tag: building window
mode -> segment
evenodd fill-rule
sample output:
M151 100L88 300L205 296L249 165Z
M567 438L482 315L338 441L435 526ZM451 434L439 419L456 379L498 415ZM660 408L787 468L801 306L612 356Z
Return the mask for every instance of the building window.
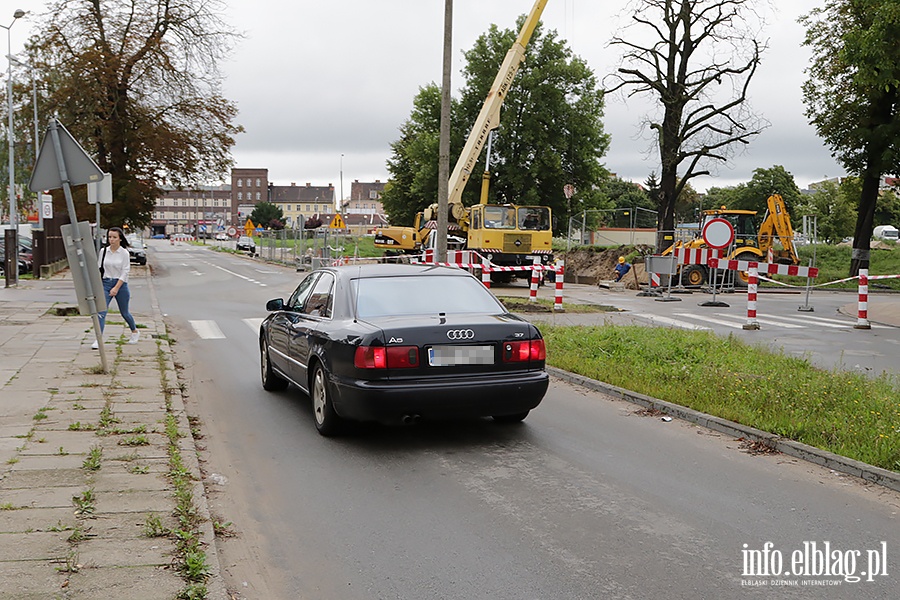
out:
M377 199L378 197L378 191L376 190L370 190L369 194L369 198L372 199Z
M238 200L241 201L242 199L242 193L240 192L238 192Z
M261 196L260 197L260 192L257 191L256 194L256 200L259 201Z
M256 187L260 187L261 183L259 178L257 178L256 181Z
M239 178L237 181L237 185L238 187L242 187L242 179Z
M309 212L310 212L311 209L309 204L307 204L306 207L306 211Z

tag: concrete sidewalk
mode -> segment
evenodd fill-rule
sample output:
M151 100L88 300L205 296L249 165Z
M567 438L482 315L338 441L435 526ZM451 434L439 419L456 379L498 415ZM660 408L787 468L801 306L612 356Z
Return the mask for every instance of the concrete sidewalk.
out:
M95 599L172 599L192 583L184 575L184 556L170 531L190 530L205 555L210 575L205 582L211 598L225 598L199 466L164 325L146 268L132 268L132 281L142 280L153 297L151 314L135 314L142 337L136 345L124 344L128 331L118 312L110 312L104 337L108 372L102 373L99 352L90 348L94 336L91 317L78 315L73 282L68 271L46 280L22 280L15 289L0 289L0 599L90 598ZM173 455L191 475L180 479L181 499L176 499L176 480L171 477ZM191 511L201 517L189 524L176 518L176 508L180 514ZM180 437L170 444L174 424Z

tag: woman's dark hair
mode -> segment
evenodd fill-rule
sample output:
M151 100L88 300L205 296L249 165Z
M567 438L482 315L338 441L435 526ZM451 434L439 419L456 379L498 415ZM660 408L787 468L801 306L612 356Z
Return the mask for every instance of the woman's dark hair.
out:
M120 245L125 248L127 248L131 245L128 241L122 228L118 227L110 227L107 232L107 241L109 232L115 231L119 234L120 240Z

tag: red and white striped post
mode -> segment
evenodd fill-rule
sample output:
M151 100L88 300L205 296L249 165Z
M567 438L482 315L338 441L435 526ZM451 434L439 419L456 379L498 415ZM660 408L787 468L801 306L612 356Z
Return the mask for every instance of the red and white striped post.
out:
M539 255L534 255L533 260L529 302L533 303L537 303L537 292L542 271L540 269L541 264Z
M747 310L748 322L743 327L744 330L759 330L760 326L756 318L757 298L758 270L757 263L751 261L748 274L747 303L748 308Z
M564 260L556 260L555 281L556 288L555 293L554 310L559 311L563 311L562 301L562 297L564 277Z
M649 277L651 291L657 291L653 288L660 288L660 277L658 273L650 272Z
M482 283L486 288L490 289L491 285L490 272L491 271L490 264L491 264L488 258L482 257L481 265L482 264L481 270L482 272Z
M857 324L853 326L856 329L872 329L868 320L867 315L868 285L868 269L859 269L858 302L858 317Z

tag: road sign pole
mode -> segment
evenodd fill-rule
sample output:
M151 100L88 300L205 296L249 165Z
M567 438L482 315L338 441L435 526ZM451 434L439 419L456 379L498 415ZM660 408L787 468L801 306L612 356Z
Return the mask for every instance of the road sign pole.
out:
M58 129L56 119L50 119L49 130L58 167L70 220L74 226L73 231L73 240L82 276L88 291L86 298L91 315L96 337L98 341L102 369L104 373L108 371L106 358L96 299L99 291L93 288L92 281L84 255L83 239L78 232L76 213Z

